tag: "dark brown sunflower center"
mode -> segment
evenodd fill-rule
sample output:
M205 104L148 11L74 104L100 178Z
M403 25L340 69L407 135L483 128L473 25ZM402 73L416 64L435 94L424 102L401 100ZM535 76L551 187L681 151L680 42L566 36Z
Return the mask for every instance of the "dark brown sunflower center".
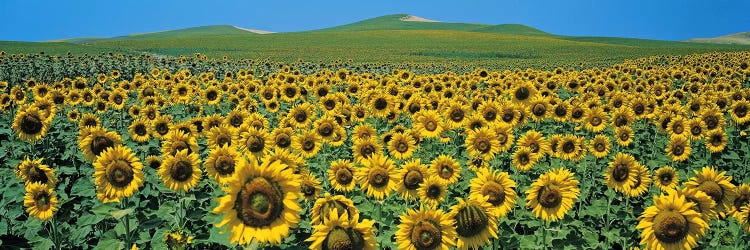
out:
M419 221L412 227L410 236L412 245L418 250L427 250L436 249L442 242L442 232L438 226L437 222L427 220L423 221Z
M137 124L136 125L134 128L134 131L136 135L141 136L143 136L147 135L148 132L145 124L141 123Z
M176 162L170 172L170 175L172 179L178 182L185 182L189 180L192 176L193 172L193 168L191 163L186 160L181 160L177 162Z
M528 153L524 152L523 152L519 154L518 154L517 158L519 163L522 165L525 165L529 163L530 161L530 157Z
M503 112L502 119L504 122L508 123L514 120L515 116L513 111L512 110L508 110L508 111Z
M545 105L537 103L533 106L532 111L535 116L541 116L545 115L545 114L547 110Z
M696 188L701 191L702 191L712 198L716 203L717 204L721 204L724 196L724 193L722 187L717 183L713 181L706 181L702 183Z
M404 141L399 141L396 146L396 151L398 151L400 153L404 153L408 151L409 147L409 145Z
M118 104L122 104L123 100L123 97L118 95L114 96L113 95L113 99L114 103L120 105Z
M257 177L248 180L240 190L235 201L234 208L237 212L237 217L247 226L258 228L271 225L275 221L282 215L283 207L283 194L279 187L274 183L268 180L264 177Z
M304 196L314 196L316 192L315 192L316 190L314 186L307 184L302 184L300 189Z
M43 125L43 123L39 116L35 114L26 114L21 120L20 127L21 131L26 134L35 135L41 132Z
M442 193L442 189L439 185L435 184L428 186L426 192L428 198L433 199L438 199Z
M231 137L228 135L218 135L216 139L217 146L220 147L227 145L231 145Z
M497 137L499 142L501 145L505 144L508 140L508 136L504 133L498 133Z
M416 170L409 170L404 177L403 182L404 186L409 190L414 190L418 188L419 186L423 181L423 176L421 172Z
M324 137L328 137L332 135L333 131L331 124L325 123L327 124L322 124L317 130L318 134Z
M624 142L629 140L630 138L630 134L626 131L622 131L622 133L621 131L618 138L621 139L619 140Z
M596 142L594 145L594 149L598 152L604 152L606 149L606 145L602 142Z
M45 211L49 210L51 206L51 199L50 195L46 192L44 192L37 194L34 198L35 206L36 206L38 210Z
M341 168L336 171L336 178L337 182L343 185L348 185L353 179L353 174L350 170L345 168Z
M716 128L717 126L718 128L719 120L716 116L708 116L704 119L707 126L707 129L711 130Z
M680 144L679 144L672 146L672 152L675 156L679 156L683 154L685 149L684 150L684 146Z
M469 205L465 207L460 209L454 218L456 222L456 231L459 236L466 237L471 237L477 235L481 233L488 228L489 224L489 220L488 216L482 207L475 205Z
M381 168L375 168L370 171L369 176L368 183L372 186L376 188L380 188L385 186L387 185L389 180L389 176L386 170Z
M673 127L673 132L676 134L682 134L684 131L684 126L681 124L675 124Z
M207 100L210 101L216 100L218 96L218 93L216 91L212 90L211 90L207 92L206 97Z
M734 201L734 205L737 210L740 210L743 206L747 205L750 200L750 193L745 193L741 193L740 194Z
M43 184L47 184L49 180L45 172L36 165L30 167L27 174L28 174L29 181L32 183L38 182Z
M579 109L575 109L571 114L571 117L574 119L580 119L584 114L583 110Z
M378 110L383 110L387 107L388 103L384 98L379 98L375 100L374 104L374 108Z
M153 168L154 169L159 169L161 166L162 162L159 160L152 160L150 161L149 162L149 167Z
M134 178L134 172L132 168L128 162L120 159L113 162L107 170L106 175L108 182L112 185L119 188L123 188L129 185Z
M562 148L564 153L569 154L574 152L575 150L575 143L572 141L568 140L564 142L563 141Z
M691 133L693 136L697 136L701 134L702 132L702 128L699 126L692 126L691 129Z
M424 124L424 128L429 131L434 131L436 130L438 125L437 122L433 121L434 120L430 120L425 123Z
M361 157L368 158L375 152L375 150L374 146L368 144L363 146L362 147L360 150Z
M505 191L502 185L494 181L492 181L485 184L482 188L481 192L483 196L489 196L488 202L492 204L493 206L497 206L503 203L506 197Z
M315 147L315 141L309 138L305 138L302 143L302 149L305 151L312 151Z
M280 148L286 148L290 146L291 144L291 138L286 134L280 134L276 136L276 145Z
M594 126L598 126L598 125L602 124L602 119L599 117L593 117L592 119L591 117L590 124Z
M449 165L443 165L438 169L440 170L438 173L440 177L444 179L449 179L452 175L453 177L454 169Z
M363 236L359 231L351 228L345 229L340 227L336 227L328 234L321 247L325 250L345 250L364 249L365 243Z
M222 155L218 157L217 158L215 164L216 171L221 175L231 175L235 170L235 163L234 158L229 155Z
M456 122L459 122L463 120L465 115L464 111L460 109L453 109L450 113L449 118L450 116L450 119Z
M645 110L645 108L643 104L636 104L634 108L633 109L634 113L637 115L643 114Z
M264 139L259 136L254 135L249 138L248 139L246 144L249 151L255 153L261 152L263 150L265 143Z
M514 93L515 98L518 100L522 101L527 99L530 95L530 90L526 87L519 87Z
M673 174L669 172L664 172L659 174L659 182L661 182L661 184L665 186L671 184L673 179L674 179L674 174Z
M540 189L538 195L537 200L540 205L545 208L555 208L559 206L562 202L562 195L558 187L552 186L548 186Z
M562 105L560 105L556 107L554 111L555 115L559 117L564 117L566 116L568 111L566 107Z
M230 118L229 123L234 127L240 127L243 123L243 117L239 115L234 115Z
M475 140L474 146L475 144L476 149L483 153L485 153L489 152L491 148L491 144L490 143L487 139L481 138L476 141Z
M169 131L169 126L168 124L164 122L160 122L159 124L158 122L156 126L155 126L157 133L159 133L161 135L166 135Z
M666 243L676 243L684 239L689 234L689 224L686 217L674 211L662 211L654 217L653 223L654 236L660 241Z
M615 164L613 171L612 169L612 177L615 181L619 182L623 182L627 180L629 176L630 170L628 165L619 163L621 164Z
M711 145L715 146L719 146L719 145L723 144L723 136L720 134L712 134L709 140Z
M615 118L615 126L618 127L624 126L628 124L628 119L625 117L621 115Z
M489 121L493 121L495 120L497 116L497 112L494 110L490 109L490 110L485 111L484 116L483 116L485 120Z
M96 156L97 156L104 151L109 148L114 146L114 142L110 139L104 136L97 136L93 138L93 139L90 146L91 152Z
M746 116L748 111L748 107L744 105L739 105L733 109L734 112L737 117L742 118Z

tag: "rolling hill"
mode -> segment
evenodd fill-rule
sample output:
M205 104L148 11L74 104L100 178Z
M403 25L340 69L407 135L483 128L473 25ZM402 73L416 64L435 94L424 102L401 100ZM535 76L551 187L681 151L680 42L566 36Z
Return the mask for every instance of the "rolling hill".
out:
M677 55L721 51L749 50L750 46L683 42L607 37L580 37L551 34L528 26L517 24L506 24L496 25L441 22L404 14L377 17L344 25L318 30L263 34L228 25L218 25L99 39L100 38L68 39L66 43L34 43L0 42L0 50L10 53L37 53L44 50L47 54L80 53L99 53L105 51L117 51L123 53L175 56L202 53L212 58L263 59L291 62L301 59L308 61L330 61L351 59L359 63L459 63L486 67L521 68L529 67L544 68L559 66L583 67L606 66L628 59L656 55Z
M718 37L714 38L698 38L687 40L687 42L703 43L722 44L731 44L746 45L750 45L750 32L740 32L742 33L737 33Z

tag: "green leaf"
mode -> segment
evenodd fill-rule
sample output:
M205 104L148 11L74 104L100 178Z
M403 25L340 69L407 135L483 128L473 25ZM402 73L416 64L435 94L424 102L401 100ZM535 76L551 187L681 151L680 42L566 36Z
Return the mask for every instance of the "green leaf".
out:
M77 180L73 186L71 190L71 194L76 196L85 197L94 197L96 194L94 186L90 178L85 178L85 177Z
M123 249L124 247L124 243L119 240L115 239L103 239L98 242L98 244L92 249L97 250L106 250L119 249Z
M133 212L134 210L133 208L129 208L127 209L119 210L110 212L110 213L114 218L119 220L121 218Z
M40 237L36 237L38 238L32 239L31 244L34 245L32 249L37 250L46 250L50 249L54 246L54 242L51 240L46 238Z

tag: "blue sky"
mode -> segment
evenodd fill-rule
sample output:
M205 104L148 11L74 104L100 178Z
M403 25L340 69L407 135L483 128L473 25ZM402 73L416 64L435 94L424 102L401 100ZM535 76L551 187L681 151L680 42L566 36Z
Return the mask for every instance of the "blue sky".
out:
M283 32L310 30L340 25L387 14L405 13L442 21L493 24L518 23L528 25L552 33L566 35L609 36L673 40L681 40L698 37L712 37L739 32L750 31L750 1L704 0L647 0L625 1L592 0L558 1L523 0L447 1L442 0L424 1L411 0L331 1L232 1L216 0L208 1L186 0L181 1L133 0L112 1L106 0L56 0L52 1L30 0L0 0L0 40L39 41L77 37L101 36L105 37L217 24L228 24L247 28Z

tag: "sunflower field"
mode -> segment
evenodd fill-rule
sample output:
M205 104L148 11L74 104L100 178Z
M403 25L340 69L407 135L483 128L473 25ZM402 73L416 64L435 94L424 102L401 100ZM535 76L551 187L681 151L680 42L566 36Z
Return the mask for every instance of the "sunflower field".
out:
M608 67L501 70L382 64L357 65L349 61L326 63L215 59L200 55L175 58L113 54L66 56L0 54L0 247L47 249L441 249L750 249L750 52L727 52L678 56L657 56L626 61Z

